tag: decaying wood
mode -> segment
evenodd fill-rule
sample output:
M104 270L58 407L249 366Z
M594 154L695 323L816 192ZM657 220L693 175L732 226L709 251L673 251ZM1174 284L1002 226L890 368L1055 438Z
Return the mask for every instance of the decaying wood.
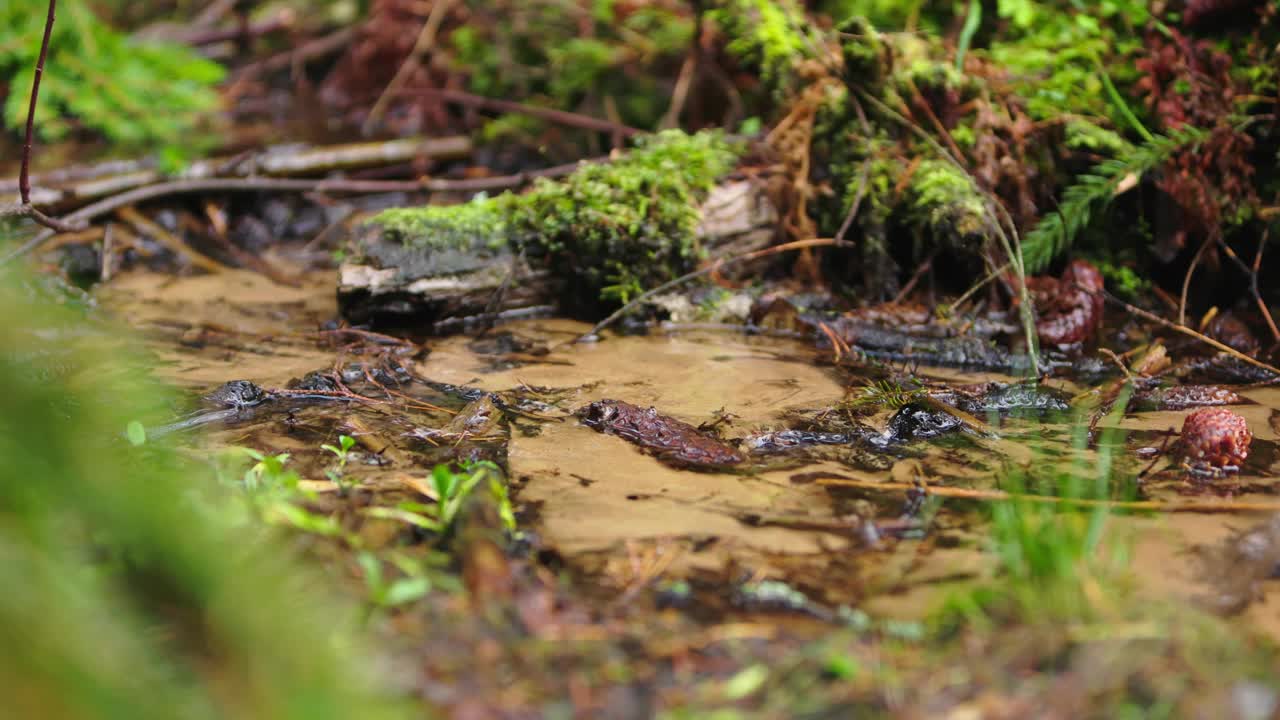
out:
M463 135L437 138L410 138L315 147L283 146L241 156L216 158L196 162L171 181L198 181L216 179L246 179L302 177L343 170L394 165L421 157L433 160L454 160L469 156L473 149L472 141ZM30 204L47 211L64 212L95 200L166 181L166 176L151 163L143 161L107 163L57 172L34 178L30 193ZM0 207L19 204L18 183L0 180Z
M422 262L421 254L428 251L404 247L397 239L384 237L378 225L366 225L356 229L355 242L361 259L344 263L340 268L338 295L342 314L353 323L371 322L411 326L440 334L464 329L470 321L487 322L496 317L518 316L538 308L553 309L561 293L563 278L556 278L540 265L540 260L515 253L510 249L485 247L468 250L437 250L429 262ZM767 247L774 236L778 213L759 184L742 180L726 182L714 188L703 205L697 240L711 258L743 254Z

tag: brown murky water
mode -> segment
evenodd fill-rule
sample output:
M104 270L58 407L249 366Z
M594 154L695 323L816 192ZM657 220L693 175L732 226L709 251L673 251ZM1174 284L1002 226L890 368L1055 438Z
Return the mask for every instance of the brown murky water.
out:
M847 375L801 341L721 332L659 332L643 337L611 337L594 345L571 343L587 326L564 320L532 320L501 327L485 339L458 337L429 341L423 350L395 346L397 362L436 383L556 398L540 415L515 421L504 446L516 504L526 525L581 573L685 575L739 571L787 579L826 602L856 602L874 614L904 618L921 617L950 587L980 578L992 569L971 501L944 502L927 535L875 544L865 531L867 521L892 525L905 504L904 484L923 478L933 485L990 490L1003 465L1092 460L1096 451L1071 448L1076 429L1066 420L1011 420L945 441L917 442L872 464L836 453L758 462L730 473L676 469L612 435L597 433L569 413L595 399L610 398L650 407L694 425L722 418L721 433L729 439L787 426L789 414L830 407L847 398ZM163 377L196 393L239 378L277 389L311 371L338 367L371 351L338 343L320 329L337 315L330 272L305 275L299 288L285 288L251 272L183 278L137 273L120 276L98 293L106 305L145 333ZM449 448L423 439L424 430L445 427L462 403L445 392L405 389L419 404L409 408L390 394L373 403L291 403L287 411L255 412L209 428L208 442L290 452L315 489L325 489L319 445L345 432L360 437L367 461L354 471L372 488L407 496L427 489L422 479ZM1134 566L1146 594L1191 598L1209 592L1196 552L1265 517L1261 512L1181 512L1113 516L1112 525L1136 540ZM1195 494L1176 472L1156 473L1142 495L1166 504L1194 501L1207 511L1218 501L1255 502L1260 511L1277 507L1277 387L1244 391L1253 404L1239 407L1257 437L1254 456L1241 474ZM1179 427L1185 412L1131 413L1118 424L1130 437L1116 452L1118 462L1137 468L1136 446L1159 443L1158 431ZM1280 593L1273 590L1246 610L1243 620L1280 640ZM1001 378L924 368L919 372L937 381L969 383ZM888 410L863 419L874 427L884 427Z

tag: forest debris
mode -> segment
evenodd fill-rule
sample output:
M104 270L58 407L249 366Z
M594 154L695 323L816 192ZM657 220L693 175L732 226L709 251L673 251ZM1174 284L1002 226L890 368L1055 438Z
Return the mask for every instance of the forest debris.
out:
M1216 470L1230 470L1238 468L1248 456L1253 435L1243 417L1220 406L1197 409L1185 418L1180 439L1180 451L1194 464L1205 464Z
M606 399L594 402L576 411L584 424L600 432L616 435L650 452L661 460L678 466L696 469L718 469L742 463L745 459L742 454L715 438L686 423L661 414L654 408L645 409L622 401Z
M121 220L130 224L141 234L148 236L160 243L177 255L184 258L193 265L209 272L215 273L230 270L229 267L192 249L184 242L164 228L144 216L133 207L121 207L116 213Z

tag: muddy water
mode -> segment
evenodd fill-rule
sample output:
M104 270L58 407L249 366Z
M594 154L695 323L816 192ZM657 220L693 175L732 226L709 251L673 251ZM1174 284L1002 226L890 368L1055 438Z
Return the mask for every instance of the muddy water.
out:
M1000 468L1096 459L1096 451L1071 447L1080 430L1065 417L983 423L946 440L918 441L871 459L831 453L754 461L732 472L693 471L669 466L615 436L598 433L575 420L571 411L603 397L650 407L693 425L718 421L720 435L731 439L793 425L795 416L834 406L850 397L851 374L800 341L723 332L661 332L579 345L572 342L587 326L563 320L533 320L507 325L481 339L460 337L427 341L424 348L343 345L321 330L336 317L331 273L302 275L299 288L285 288L250 272L184 278L126 273L100 292L103 303L143 332L165 378L197 393L238 378L276 389L308 372L395 350L396 361L420 377L449 385L554 398L537 417L516 418L504 448L518 510L525 525L585 575L635 574L638 563L663 576L774 577L788 580L825 603L853 602L884 616L920 617L951 587L971 582L992 570L974 500L945 501L925 534L869 533L869 524L895 528L913 482L981 490L995 490ZM446 426L463 402L440 392L405 388L376 402L293 403L285 412L249 413L212 427L203 442L291 452L305 478L323 489L321 444L343 433L359 436L366 461L356 471L371 488L407 497L427 489L422 480L434 462L450 459L445 446L421 440L424 432ZM1195 552L1264 517L1261 513L1182 512L1114 516L1112 525L1132 539L1143 593L1191 598L1211 591ZM1241 474L1204 487L1169 469L1156 471L1137 495L1171 505L1193 502L1206 511L1227 500L1275 507L1279 389L1245 391L1253 404L1239 408L1258 438L1255 455ZM1143 464L1132 450L1161 442L1160 431L1179 427L1184 413L1131 413L1118 423L1126 438L1114 449L1121 465L1135 469ZM1280 591L1247 608L1245 619L1280 640ZM922 368L920 374L934 382L969 383L1002 378ZM890 412L878 410L861 420L882 429Z

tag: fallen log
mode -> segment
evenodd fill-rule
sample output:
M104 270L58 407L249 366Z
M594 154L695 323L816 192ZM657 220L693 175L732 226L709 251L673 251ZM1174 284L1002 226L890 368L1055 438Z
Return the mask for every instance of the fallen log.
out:
M485 198L460 205L391 210L380 214L351 232L349 259L340 266L338 296L342 315L351 322L399 326L435 333L452 332L479 323L548 309L579 317L595 317L657 285L684 274L704 260L750 252L767 246L774 237L778 215L760 183L740 179L715 182L731 169L736 154L722 137L712 134L663 133L645 142L629 155L604 163L585 163L564 181L539 181L529 193Z

